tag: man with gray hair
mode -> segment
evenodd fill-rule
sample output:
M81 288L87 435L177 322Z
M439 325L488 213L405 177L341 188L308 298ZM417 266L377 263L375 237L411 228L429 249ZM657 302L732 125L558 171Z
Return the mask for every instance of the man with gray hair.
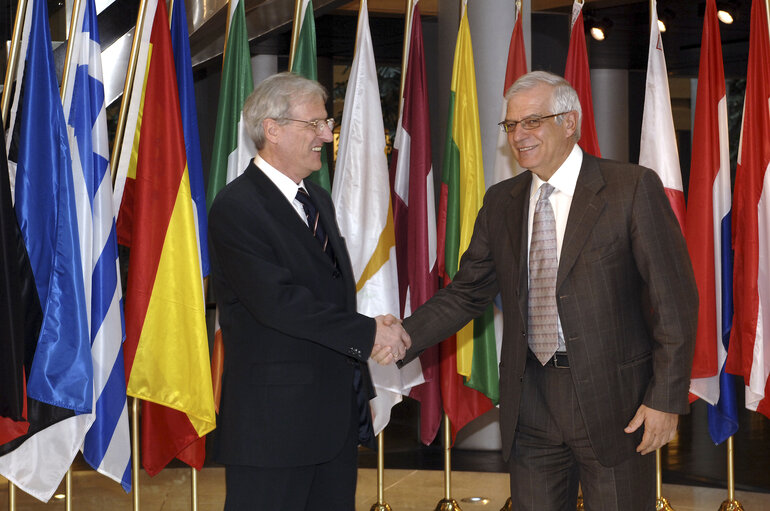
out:
M581 110L577 93L563 78L546 72L532 72L518 79L506 93L507 113L500 125L520 166L528 171L489 188L477 218L471 241L452 283L402 322L414 345L400 363L407 363L429 346L443 340L480 314L499 292L502 298L504 329L500 368L500 421L503 455L509 463L512 507L518 511L574 511L580 483L586 510L655 510L655 458L649 454L675 437L679 414L687 413L689 380L697 321L697 291L685 241L656 172L639 166L595 158L579 149ZM375 360L386 362L400 357L384 348L373 354Z
M355 282L347 250L337 226L329 193L305 178L321 167L321 147L332 140L334 121L325 110L326 90L316 82L287 72L264 79L244 103L244 119L259 152L243 174L223 189L212 204L208 223L214 292L219 306L225 351L222 395L214 458L226 467L226 510L354 510L357 473L357 444L374 446L369 401L375 395L366 362L375 344L400 358L410 344L400 325L386 325L384 317L370 318L357 313Z

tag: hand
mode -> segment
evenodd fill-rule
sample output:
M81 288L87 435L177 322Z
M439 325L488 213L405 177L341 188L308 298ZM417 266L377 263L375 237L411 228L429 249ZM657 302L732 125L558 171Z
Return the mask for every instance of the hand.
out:
M377 329L374 346L371 356L373 360L379 364L384 365L403 359L407 349L411 346L411 340L409 336L403 328L399 319L391 315L376 316Z
M679 415L660 411L641 405L633 418L624 430L627 433L634 433L640 426L644 425L644 434L641 442L635 450L643 455L655 451L672 440L676 436Z

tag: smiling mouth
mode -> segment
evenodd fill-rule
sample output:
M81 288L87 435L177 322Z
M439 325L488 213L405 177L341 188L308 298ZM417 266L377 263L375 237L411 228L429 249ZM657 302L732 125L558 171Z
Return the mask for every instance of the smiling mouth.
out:
M529 151L534 149L538 146L527 146L525 147L521 147L517 148L520 153Z
M317 152L321 152L322 148L321 146L316 146L318 147L314 147L313 146L312 151Z

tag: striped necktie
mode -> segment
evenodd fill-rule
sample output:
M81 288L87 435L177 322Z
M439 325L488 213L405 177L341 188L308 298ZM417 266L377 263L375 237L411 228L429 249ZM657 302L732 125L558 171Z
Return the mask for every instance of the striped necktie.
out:
M533 222L529 259L528 328L529 333L528 342L530 348L542 364L546 364L558 348L558 312L555 293L555 289L558 267L555 219L553 209L548 198L555 189L552 185L545 183L540 186L540 196L536 204Z
M328 237L325 232L319 213L308 193L304 188L299 186L296 198L303 206L309 227L321 245L323 251L330 257L333 262L335 261L334 255L331 247L328 242Z

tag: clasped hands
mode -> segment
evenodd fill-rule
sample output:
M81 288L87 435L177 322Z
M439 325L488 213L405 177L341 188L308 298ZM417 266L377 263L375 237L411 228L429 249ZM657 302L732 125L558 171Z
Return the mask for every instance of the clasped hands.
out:
M392 315L388 314L375 317L376 323L376 335L371 358L380 365L387 365L404 358L407 349L411 348L411 340L409 335L403 328L399 319Z

